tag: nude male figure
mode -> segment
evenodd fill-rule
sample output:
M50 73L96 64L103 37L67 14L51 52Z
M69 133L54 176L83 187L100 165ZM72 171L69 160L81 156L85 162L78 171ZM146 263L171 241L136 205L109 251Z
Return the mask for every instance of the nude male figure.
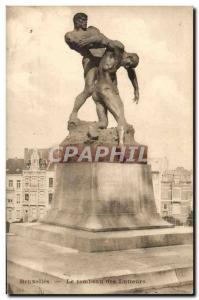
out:
M91 26L87 28L87 16L83 13L78 13L73 17L74 25L74 30L65 34L65 41L69 46L72 49L80 53L83 57L82 61L84 72L85 85L84 89L76 98L73 110L70 117L70 120L76 120L78 111L83 104L85 103L86 99L92 95L96 78L97 70L100 61L100 57L96 56L92 54L89 49L91 48L102 48L106 46L111 41L102 34L100 32L97 28ZM95 50L92 51L95 55ZM92 41L95 44L91 44ZM89 42L89 48L87 46Z
M96 28L91 26L87 28L87 16L82 13L78 13L73 17L74 25L74 30L71 32L65 34L65 40L69 47L74 50L81 54L83 58L82 62L84 71L85 85L84 90L76 97L74 106L72 112L70 116L70 121L77 121L77 114L82 105L85 103L86 99L90 97L93 94L95 82L97 78L98 68L100 60L104 53L103 50L101 56L95 56L96 51L100 48L106 48L108 45L113 48L114 46L114 42L106 37ZM139 96L139 92L136 74L132 66L132 58L133 54L123 51L123 62L122 66L127 70L129 78L131 81L134 88L134 102L138 103ZM117 78L115 73L113 80L115 87L117 86ZM92 53L91 53L90 49L92 49Z
M139 64L139 57L135 54L131 56L131 62L127 64L128 59L125 58L124 48L123 44L118 41L114 41L114 45L108 45L105 53L100 62L98 69L98 75L97 80L93 94L93 98L96 103L99 121L97 127L100 128L106 128L108 123L107 110L113 115L118 124L117 129L119 141L119 145L123 146L124 140L124 133L128 131L128 125L124 113L124 107L117 89L117 87L114 82L115 77L117 71L120 67L125 65L127 69L129 77L130 78L135 76L134 72L134 68Z

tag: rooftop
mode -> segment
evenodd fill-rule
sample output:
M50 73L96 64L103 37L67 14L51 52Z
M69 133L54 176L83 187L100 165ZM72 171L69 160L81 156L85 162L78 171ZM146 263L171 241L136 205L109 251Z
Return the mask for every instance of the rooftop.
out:
M24 159L19 158L15 158L13 159L8 159L6 162L6 173L9 174L22 174L23 169L25 169L24 160Z

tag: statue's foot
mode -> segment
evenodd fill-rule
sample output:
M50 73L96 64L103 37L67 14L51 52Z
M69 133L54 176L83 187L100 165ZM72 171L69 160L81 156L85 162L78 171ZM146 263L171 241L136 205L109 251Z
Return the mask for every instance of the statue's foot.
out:
M100 129L106 129L108 126L108 122L104 121L99 121L96 123L96 127Z
M126 132L134 135L135 131L133 125L129 124L127 124Z
M69 124L79 125L78 124L80 120L77 118L77 113L74 113L72 112L69 118L69 122L68 120Z
M99 136L99 134L97 126L89 126L87 135L88 135L89 138L93 140L97 140Z

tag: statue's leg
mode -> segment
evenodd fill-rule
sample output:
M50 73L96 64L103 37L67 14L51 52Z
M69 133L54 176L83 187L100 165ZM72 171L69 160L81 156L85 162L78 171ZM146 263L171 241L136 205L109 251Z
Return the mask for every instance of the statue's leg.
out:
M107 112L107 108L102 104L99 102L96 103L96 108L99 121L97 123L98 128L103 129L107 128L108 124Z
M100 98L96 91L94 91L92 95L93 99L94 100L96 104L96 108L98 117L98 122L89 127L88 134L88 135L90 138L94 138L96 139L99 135L99 129L103 129L107 128L108 124L107 111L107 109L104 104L100 100Z
M103 102L101 101L99 96L97 92L95 91L92 96L94 101L95 101L96 105L96 109L98 117L97 127L101 129L103 129L107 128L108 124L107 109Z
M119 94L118 86L117 77L115 73L115 77L113 81L112 80L114 91L118 96Z
M127 128L127 122L124 115L124 106L118 93L115 92L114 88L106 84L102 87L103 95L103 101L108 110L111 112L118 124L117 128L119 140L119 144L122 145L123 145L124 139L124 134Z
M108 110L110 111L116 120L119 126L120 125L126 127L127 123L124 114L124 106L119 95L115 93L115 91L111 88L107 88L104 90L104 94L103 101Z
M94 85L96 78L97 67L92 67L92 68L88 70L85 76L85 86L83 91L76 97L73 109L69 119L71 121L76 121L77 119L77 115L79 110L85 102L92 94L94 90Z

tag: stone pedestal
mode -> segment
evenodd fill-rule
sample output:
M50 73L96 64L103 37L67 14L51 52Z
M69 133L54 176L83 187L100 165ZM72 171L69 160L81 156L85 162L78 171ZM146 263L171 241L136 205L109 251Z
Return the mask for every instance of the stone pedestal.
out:
M43 221L44 223L91 231L106 231L119 230L136 229L155 228L172 227L172 225L164 221L157 212L154 197L150 165L144 164L110 163L99 162L101 163L91 163L84 162L80 163L64 163L57 164L56 173L56 178L57 186L52 207Z
M161 247L178 245L193 244L193 239L192 228L190 227L186 228L182 227L156 229L112 231L94 232L72 229L64 227L38 223L13 223L11 226L11 232L28 240L28 239L52 244L63 247L72 248L84 252L100 252L115 251L143 249L154 247Z

